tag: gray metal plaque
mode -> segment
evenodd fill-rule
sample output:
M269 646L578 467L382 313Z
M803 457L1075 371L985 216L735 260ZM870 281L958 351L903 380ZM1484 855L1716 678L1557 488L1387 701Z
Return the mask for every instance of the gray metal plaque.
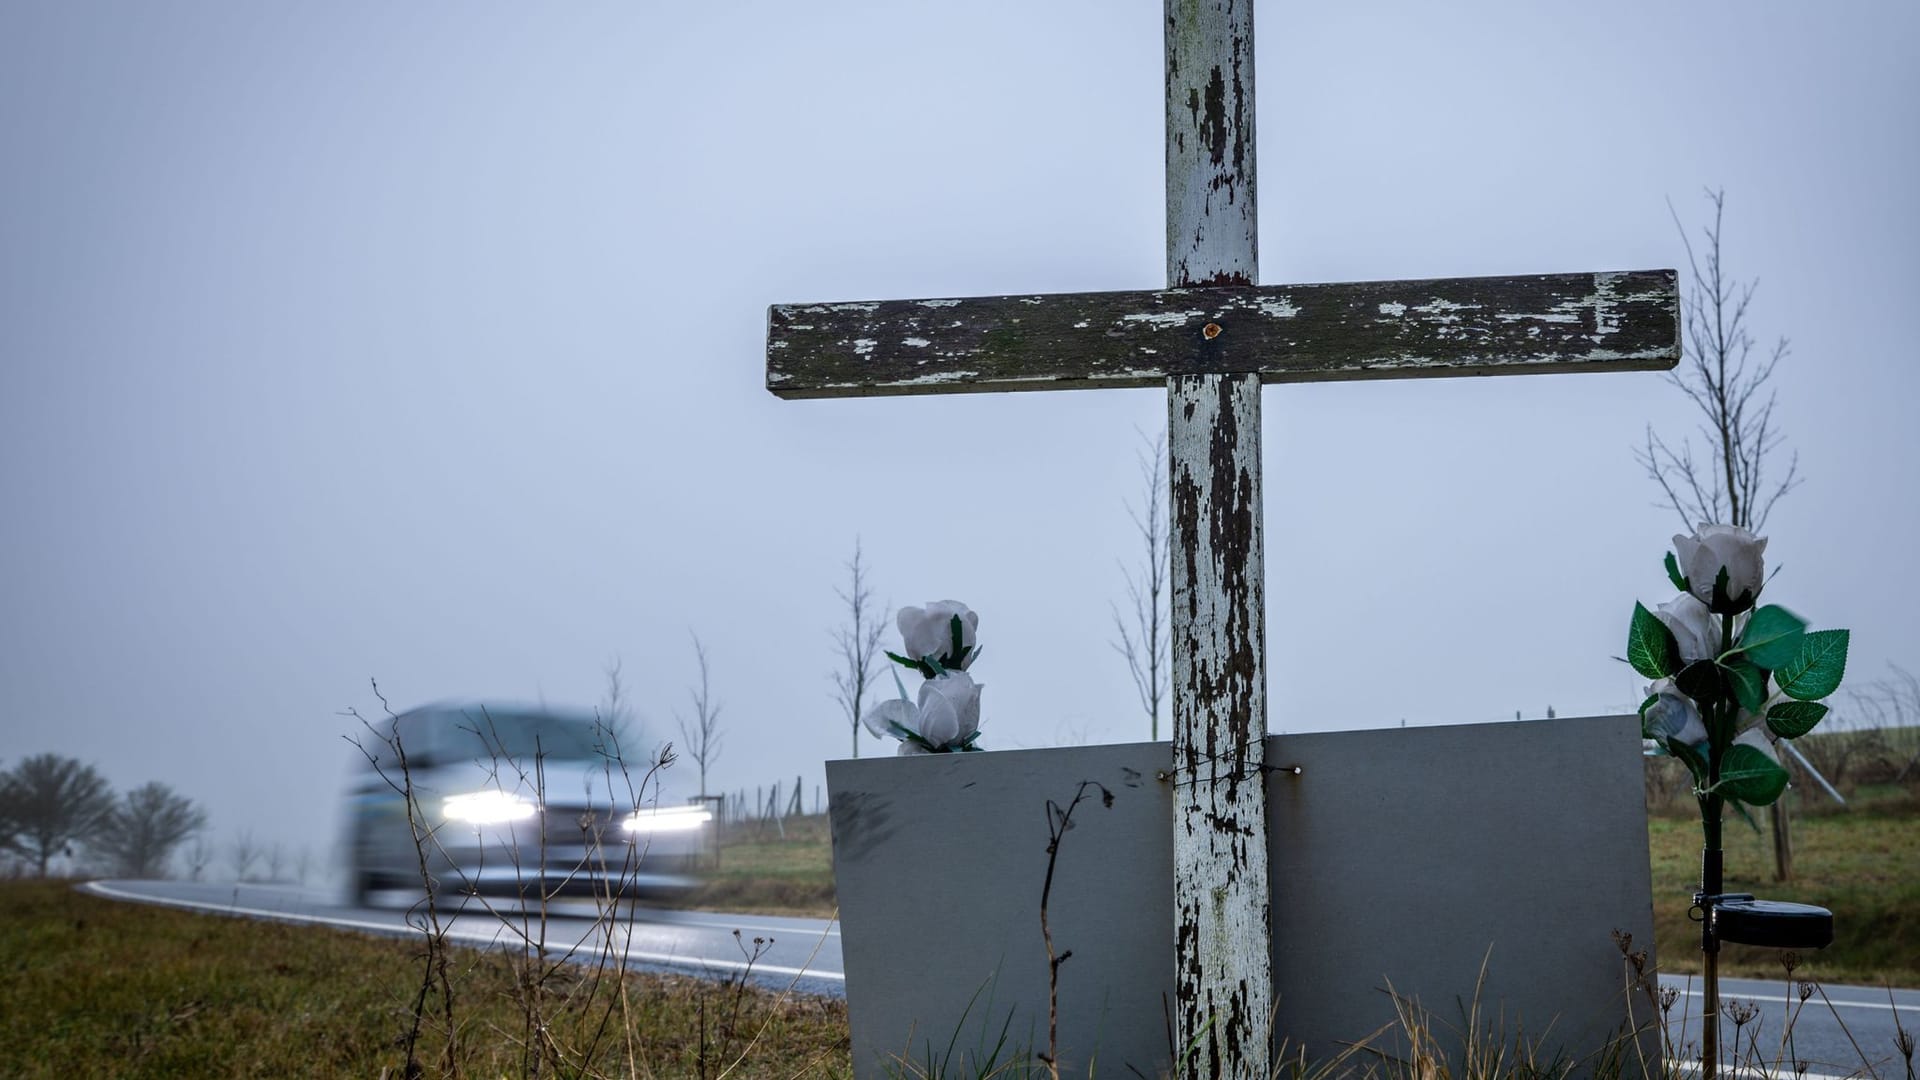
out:
M1457 1046L1479 981L1480 1023L1580 1061L1625 1027L1629 1010L1614 929L1651 948L1652 910L1638 719L1627 716L1278 736L1267 739L1276 1043L1320 1061L1386 1027L1376 1046L1396 1054L1394 993L1426 1008L1443 1043ZM888 1061L980 1060L1006 1035L1000 1058L1048 1051L1048 977L1038 909L1047 863L1047 800L1064 805L1086 779L1114 793L1110 809L1096 797L1080 805L1060 847L1049 911L1056 950L1073 952L1058 971L1059 1039L1062 1074L1160 1075L1169 1069L1173 974L1172 803L1169 743L1136 744L828 762L833 844L856 1076L882 1076Z

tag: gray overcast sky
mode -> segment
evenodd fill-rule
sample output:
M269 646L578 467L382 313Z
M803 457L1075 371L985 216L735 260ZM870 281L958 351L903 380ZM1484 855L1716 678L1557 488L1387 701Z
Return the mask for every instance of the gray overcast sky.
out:
M216 830L326 849L347 764L342 707L372 708L370 676L401 706L454 696L592 705L618 655L651 733L667 736L693 674L690 627L707 641L727 734L716 787L817 780L850 739L829 695L836 585L857 534L894 605L957 597L981 611L987 746L1145 738L1108 616L1136 547L1123 502L1138 495L1135 429L1159 430L1165 397L1155 390L782 403L763 390L764 309L773 302L1139 288L1163 285L1160 6L1154 2L290 4L0 3L0 684L4 762L49 750L93 761L120 787L159 778L209 806ZM1726 187L1728 267L1761 283L1751 316L1762 344L1790 335L1777 412L1807 479L1772 518L1773 599L1854 634L1853 681L1920 660L1913 551L1920 377L1907 321L1920 286L1920 6L1906 3L1262 4L1257 65L1262 272L1267 283L1683 266L1668 200L1693 229L1709 212L1702 186ZM1649 419L1671 435L1693 427L1688 404L1657 374L1270 387L1265 429L1271 727L1309 730L1631 710L1640 682L1618 662L1632 601L1668 598L1659 560L1677 523L1631 457Z

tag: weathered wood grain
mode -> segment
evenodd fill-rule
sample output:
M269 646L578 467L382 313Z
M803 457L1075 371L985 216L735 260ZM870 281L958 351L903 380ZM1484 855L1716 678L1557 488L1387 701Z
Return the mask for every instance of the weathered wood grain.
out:
M1218 287L1193 307L1197 292L1173 293L1173 306L1117 314L1104 328L1145 328L1143 349L1210 365L1200 371L1167 370L1170 539L1170 668L1173 801L1175 1044L1187 1051L1173 1063L1181 1080L1268 1080L1273 996L1266 786L1262 769L1266 729L1260 374L1243 366L1261 353L1240 332L1271 324L1284 307L1245 306L1258 274L1255 166L1253 4L1244 0L1165 0L1166 262L1169 288Z
M1256 373L1266 383L1613 370L1668 370L1677 362L1680 348L1677 276L1673 270L919 300L773 306L769 313L767 381L772 393L787 398L1161 386L1170 375Z

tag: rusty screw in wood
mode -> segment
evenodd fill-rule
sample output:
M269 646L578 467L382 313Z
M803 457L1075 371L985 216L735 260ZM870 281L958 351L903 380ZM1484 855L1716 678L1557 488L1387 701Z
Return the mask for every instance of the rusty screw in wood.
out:
M1212 340L1222 333L1222 328L1218 323L1210 322L1203 327L1203 335L1208 340Z

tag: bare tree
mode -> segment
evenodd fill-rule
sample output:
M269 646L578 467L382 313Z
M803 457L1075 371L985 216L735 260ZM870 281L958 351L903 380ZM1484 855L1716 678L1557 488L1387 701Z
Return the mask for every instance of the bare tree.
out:
M692 634L692 640L698 667L698 686L688 688L694 713L691 723L684 717L676 716L687 752L695 762L699 778L699 794L703 799L707 794L707 777L710 766L718 760L722 735L719 730L720 704L712 698L709 683L709 663L707 653L697 634Z
M278 882L282 880L282 872L285 860L282 843L275 841L268 850L265 857L267 869L267 881Z
M1708 523L1728 524L1760 532L1776 502L1799 483L1796 454L1790 457L1778 483L1769 479L1765 466L1784 438L1774 424L1775 393L1767 384L1778 363L1789 354L1789 339L1780 337L1769 352L1756 359L1746 316L1759 281L1739 282L1727 276L1722 259L1724 191L1706 193L1714 209L1713 223L1703 229L1704 249L1697 254L1675 212L1688 257L1691 281L1683 306L1688 363L1667 377L1693 402L1703 418L1699 431L1706 445L1703 458L1696 458L1691 436L1673 445L1648 426L1646 446L1635 455L1665 496L1661 505L1674 509L1689 530Z
M173 852L189 837L206 826L206 814L162 782L150 782L124 794L88 847L109 860L116 875L139 878L164 876Z
M215 852L213 842L202 832L198 832L194 837L185 854L190 880L195 881L201 880L208 865L212 862Z
M1169 564L1168 521L1166 511L1166 440L1164 432L1157 439L1139 431L1142 446L1136 453L1142 484L1142 499L1138 505L1128 503L1127 510L1144 548L1142 561L1132 570L1122 564L1130 605L1124 613L1114 604L1113 619L1118 638L1111 644L1126 659L1143 711L1150 720L1150 738L1157 741L1162 703L1168 694L1170 617L1167 608Z
M23 759L14 769L0 775L0 820L9 824L0 831L0 845L34 863L38 877L46 877L49 860L56 854L71 854L73 844L94 840L116 806L109 784L89 765L56 754L42 754Z
M844 590L836 588L835 593L847 607L847 623L833 632L841 666L832 673L836 698L850 723L853 757L858 758L864 697L879 674L875 661L886 625L883 609L876 609L860 542L856 537L855 552L846 567L849 573L849 586Z
M252 867L262 856L262 850L250 829L243 829L236 837L229 849L229 860L234 870L235 881L242 882L247 880Z
M612 745L605 748L609 758L618 760L625 759L621 749L635 734L637 716L624 686L622 659L616 656L604 668L607 688L600 710L600 720Z
M22 826L17 818L13 800L7 796L8 771L0 771L0 855L5 855L9 870L21 864L19 856L22 846L20 835Z
M1774 424L1775 391L1767 385L1778 363L1789 354L1789 340L1781 336L1769 352L1756 359L1746 316L1759 281L1737 281L1726 275L1722 255L1724 190L1706 192L1714 211L1712 224L1703 228L1704 248L1697 254L1676 211L1673 217L1686 249L1692 281L1682 303L1688 363L1667 377L1694 403L1702 419L1699 431L1706 445L1703 457L1696 457L1691 436L1672 445L1648 426L1645 447L1635 455L1665 496L1662 504L1676 511L1689 531L1713 522L1760 532L1777 501L1799 483L1796 453L1790 457L1779 481L1770 480L1766 467L1784 438ZM1770 807L1776 880L1792 878L1787 801L1779 800Z

